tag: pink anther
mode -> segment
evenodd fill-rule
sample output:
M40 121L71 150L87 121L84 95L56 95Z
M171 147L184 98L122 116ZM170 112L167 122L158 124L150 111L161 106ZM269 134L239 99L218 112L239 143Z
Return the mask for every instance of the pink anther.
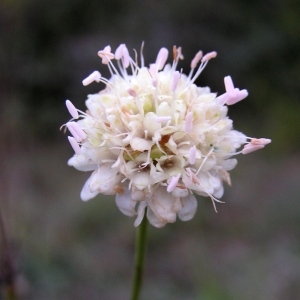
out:
M83 85L86 86L95 81L98 82L102 81L101 80L101 75L98 71L94 71L94 72L90 74L87 78L85 78L82 82Z
M168 51L165 47L161 48L157 56L155 64L158 66L158 70L164 69L163 68L167 60L168 56Z
M204 62L209 61L211 59L216 57L217 56L217 52L215 51L211 51L213 52L210 52L206 54L203 56L201 61Z
M74 119L78 119L79 115L77 110L70 100L66 100L66 106L69 112Z
M79 154L81 153L81 149L77 142L75 138L73 137L68 136L68 139L75 153L75 154Z

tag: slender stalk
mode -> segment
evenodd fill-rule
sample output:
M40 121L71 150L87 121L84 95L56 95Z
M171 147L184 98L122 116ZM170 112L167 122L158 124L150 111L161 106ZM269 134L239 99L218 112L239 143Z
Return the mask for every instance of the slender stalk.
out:
M140 294L143 274L144 260L146 245L147 226L147 222L146 211L144 217L138 228L137 227L135 246L135 251L134 272L131 300L138 300Z
M17 299L14 281L14 275L15 277L13 264L11 256L9 252L9 248L5 229L4 224L1 213L0 214L0 234L2 242L2 247L3 257L1 257L2 265L0 265L1 271L3 272L5 288L5 299L8 300L15 300Z

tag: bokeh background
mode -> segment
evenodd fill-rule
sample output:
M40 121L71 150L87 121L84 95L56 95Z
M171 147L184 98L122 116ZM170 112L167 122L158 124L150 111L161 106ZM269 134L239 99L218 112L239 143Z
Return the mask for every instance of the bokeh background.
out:
M4 291L11 268L15 271L14 278L20 299L107 299L120 300L129 299L131 285L135 231L132 219L122 215L115 205L113 198L99 196L85 204L79 198L80 190L88 175L67 166L66 161L74 154L65 136L58 128L70 118L63 102L68 98L80 109L85 110L84 102L87 94L97 92L104 87L98 84L83 87L80 81L96 69L106 76L106 71L96 52L110 44L114 50L121 43L126 43L129 49L138 49L144 40L146 64L153 61L160 47L182 46L185 59L180 65L187 74L190 61L199 49L218 52L218 57L210 63L196 83L220 93L224 92L223 77L230 74L238 87L248 89L250 94L247 99L230 108L229 115L234 121L235 128L252 136L272 138L273 142L266 149L239 158L239 165L231 172L233 187L227 187L223 200L227 203L219 205L216 214L208 198L200 198L197 213L193 220L186 223L179 221L162 229L150 228L142 299L257 300L296 300L300 293L300 164L299 149L300 143L299 102L300 62L300 6L298 0L221 0L134 0L1 0L0 6L0 212L2 217L0 255L0 299L4 298ZM7 255L9 255L12 268L7 267Z

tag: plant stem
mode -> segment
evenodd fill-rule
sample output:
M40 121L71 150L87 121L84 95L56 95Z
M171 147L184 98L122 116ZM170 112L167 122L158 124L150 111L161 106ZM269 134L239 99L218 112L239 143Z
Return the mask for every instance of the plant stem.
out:
M6 300L16 300L17 298L16 294L14 278L15 274L11 255L9 251L9 247L8 243L3 219L1 213L0 214L0 237L2 241L2 251L3 253L1 258L0 271L4 272L3 273L2 276L4 277L5 291L6 296L5 297Z
M143 271L144 263L144 259L146 246L147 224L147 220L146 211L143 219L141 223L137 229L135 244L135 254L134 269L134 273L132 289L132 293L131 300L138 300L139 298L142 282Z

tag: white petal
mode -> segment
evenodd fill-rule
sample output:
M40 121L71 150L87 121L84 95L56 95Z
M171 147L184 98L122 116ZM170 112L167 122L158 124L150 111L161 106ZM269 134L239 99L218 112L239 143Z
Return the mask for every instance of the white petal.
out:
M149 150L153 144L153 142L151 141L146 140L142 138L136 137L132 139L130 144L131 144L132 149L135 151L140 151L142 152L146 150Z
M191 220L194 216L196 212L197 208L197 201L194 195L190 195L182 199L183 208L178 212L178 217L183 221L187 221Z
M90 184L91 177L89 177L89 178L85 183L81 191L80 196L83 201L87 201L95 197L99 192L97 191L91 192L90 187L89 188Z
M73 167L80 171L92 171L96 169L97 168L97 164L96 164L92 161L88 159L85 155L75 154L73 157L68 160L68 165Z
M153 212L156 216L161 222L170 223L172 223L176 221L176 215L177 211L175 206L176 198L173 197L171 193L168 193L165 187L159 187L155 192L152 199L148 203Z
M138 216L135 221L134 224L135 227L139 226L142 221L144 217L145 209L147 205L147 202L146 201L142 201L141 203L140 201L140 204L138 208L138 213L137 211Z
M167 221L162 221L162 220L157 218L157 217L153 212L149 206L148 205L147 212L147 218L150 224L157 228L161 228L165 226L167 223Z
M121 176L117 174L118 170L114 169L111 168L112 164L105 164L100 166L97 170L95 170L91 176L90 185L90 189L92 192L97 190L99 192L106 195L113 195L117 192L115 192L115 187L121 180Z
M127 189L126 188L123 194L116 194L116 200L115 198L116 204L121 212L126 215L131 217L135 215L136 215L135 206L136 202L132 201L131 198L131 191Z

